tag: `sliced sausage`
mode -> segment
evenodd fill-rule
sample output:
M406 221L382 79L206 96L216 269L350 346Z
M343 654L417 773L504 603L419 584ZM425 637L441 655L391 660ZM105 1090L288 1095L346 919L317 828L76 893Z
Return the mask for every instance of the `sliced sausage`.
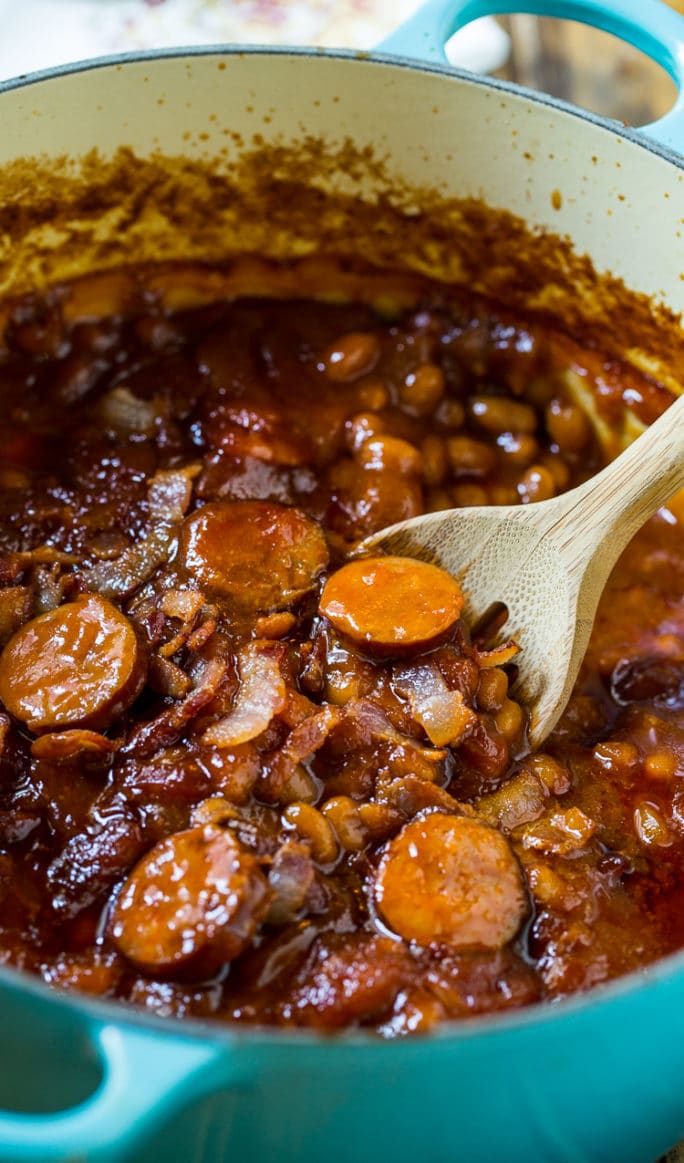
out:
M181 535L180 556L183 566L200 584L213 594L228 598L243 612L265 612L289 606L309 590L328 563L328 551L322 529L299 509L267 501L237 501L208 504L187 519Z
M464 603L463 594L458 584L447 572L436 566L410 558L395 556L360 559L346 564L328 579L321 595L320 610L340 634L378 654L397 654L424 648L444 639L459 619Z
M113 604L98 595L88 595L32 619L14 635L0 656L0 698L9 712L36 733L64 728L81 727L102 731L132 703L144 685L146 666L144 653L131 623Z
M247 852L230 832L212 824L172 834L156 845L136 867L124 885L111 916L110 933L119 950L142 971L154 976L206 978L216 973L221 966L237 957L249 944L268 910L270 896L267 881L254 856Z
M506 838L494 829L473 818L434 813L410 822L389 844L380 865L376 883L376 902L381 917L391 929L405 939L426 946L434 943L458 950L471 948L497 949L514 937L527 911L526 896L520 866Z

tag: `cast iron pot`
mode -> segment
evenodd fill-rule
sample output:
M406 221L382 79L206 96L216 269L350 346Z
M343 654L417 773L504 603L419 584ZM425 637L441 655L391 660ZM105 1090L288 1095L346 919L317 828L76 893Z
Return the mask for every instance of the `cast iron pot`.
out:
M4 969L0 981L2 1040L0 1151L1 1160L197 1163L239 1159L360 1163L385 1156L394 1162L533 1163L648 1163L684 1136L684 954L585 996L511 1015L449 1026L428 1037L389 1043L358 1033L334 1036L182 1024L85 998L55 994L38 981ZM26 154L43 155L42 162L128 145L143 158L155 150L192 157L219 147L229 125L233 142L259 128L266 142L309 134L368 145L389 159L390 171L408 185L437 187L458 198L475 198L523 217L533 228L561 233L602 272L610 271L634 291L654 297L680 317L684 306L684 162L684 95L664 120L638 133L535 94L445 67L443 45L456 28L479 15L520 10L581 20L622 36L663 64L681 88L684 83L684 21L654 0L432 0L376 54L263 49L215 49L103 60L11 81L0 89L0 165L5 169ZM68 261L78 233L65 240L44 221L26 234L24 251L0 241L0 256L9 271L0 289L12 291L39 268L50 277L73 273ZM108 251L91 238L90 259L126 261L136 233L111 224Z

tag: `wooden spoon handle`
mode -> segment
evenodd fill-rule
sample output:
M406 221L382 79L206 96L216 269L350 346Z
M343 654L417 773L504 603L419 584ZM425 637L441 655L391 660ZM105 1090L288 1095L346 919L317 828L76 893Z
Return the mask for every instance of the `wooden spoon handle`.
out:
M559 518L553 525L552 536L568 561L568 568L580 570L593 557L597 564L603 559L607 573L635 532L684 485L684 397L681 397L613 462L600 473L567 495L567 505L563 505L564 497L550 503L559 505Z

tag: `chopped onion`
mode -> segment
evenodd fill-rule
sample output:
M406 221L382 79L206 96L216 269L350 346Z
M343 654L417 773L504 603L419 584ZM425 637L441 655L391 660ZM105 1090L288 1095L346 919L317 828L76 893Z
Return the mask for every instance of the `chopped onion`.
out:
M103 398L99 407L100 414L105 423L116 431L124 435L153 436L157 421L161 416L159 405L152 401L142 399L136 396L123 384L111 389Z
M435 746L457 746L472 730L477 719L475 712L465 705L461 692L450 690L438 669L431 665L401 667L396 670L393 685L396 691L407 698L414 718Z
M323 746L332 730L341 721L342 713L340 709L329 706L320 708L293 728L284 744L275 755L259 787L260 796L270 802L277 800L299 765L310 758Z
M189 507L192 497L192 482L201 470L201 464L194 463L183 467L158 471L150 482L147 497L150 520L153 525L177 523L183 519Z
M238 666L240 685L232 710L227 716L210 726L201 737L204 743L223 748L231 747L251 741L267 729L273 719L286 705L287 691L277 660L265 647L272 647L271 643L252 642L240 652Z

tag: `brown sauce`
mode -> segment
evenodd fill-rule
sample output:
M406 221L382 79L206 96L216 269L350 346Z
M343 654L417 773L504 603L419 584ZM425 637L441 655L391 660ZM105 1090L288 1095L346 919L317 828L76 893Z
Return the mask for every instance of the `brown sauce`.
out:
M0 738L0 960L40 974L49 985L122 999L160 1014L330 1029L362 1024L390 1037L430 1029L439 1022L565 996L642 966L684 945L684 765L684 505L677 499L639 533L613 572L572 702L541 754L527 753L524 713L510 693L516 649L488 654L460 621L462 595L443 571L398 558L346 559L355 542L390 523L438 508L540 501L587 479L607 455L566 374L578 357L562 337L435 285L420 305L387 319L367 306L255 299L166 312L151 295L134 311L95 320L69 316L69 288L14 308L0 361ZM669 399L657 385L586 352L599 421L619 429L627 397L647 422Z

